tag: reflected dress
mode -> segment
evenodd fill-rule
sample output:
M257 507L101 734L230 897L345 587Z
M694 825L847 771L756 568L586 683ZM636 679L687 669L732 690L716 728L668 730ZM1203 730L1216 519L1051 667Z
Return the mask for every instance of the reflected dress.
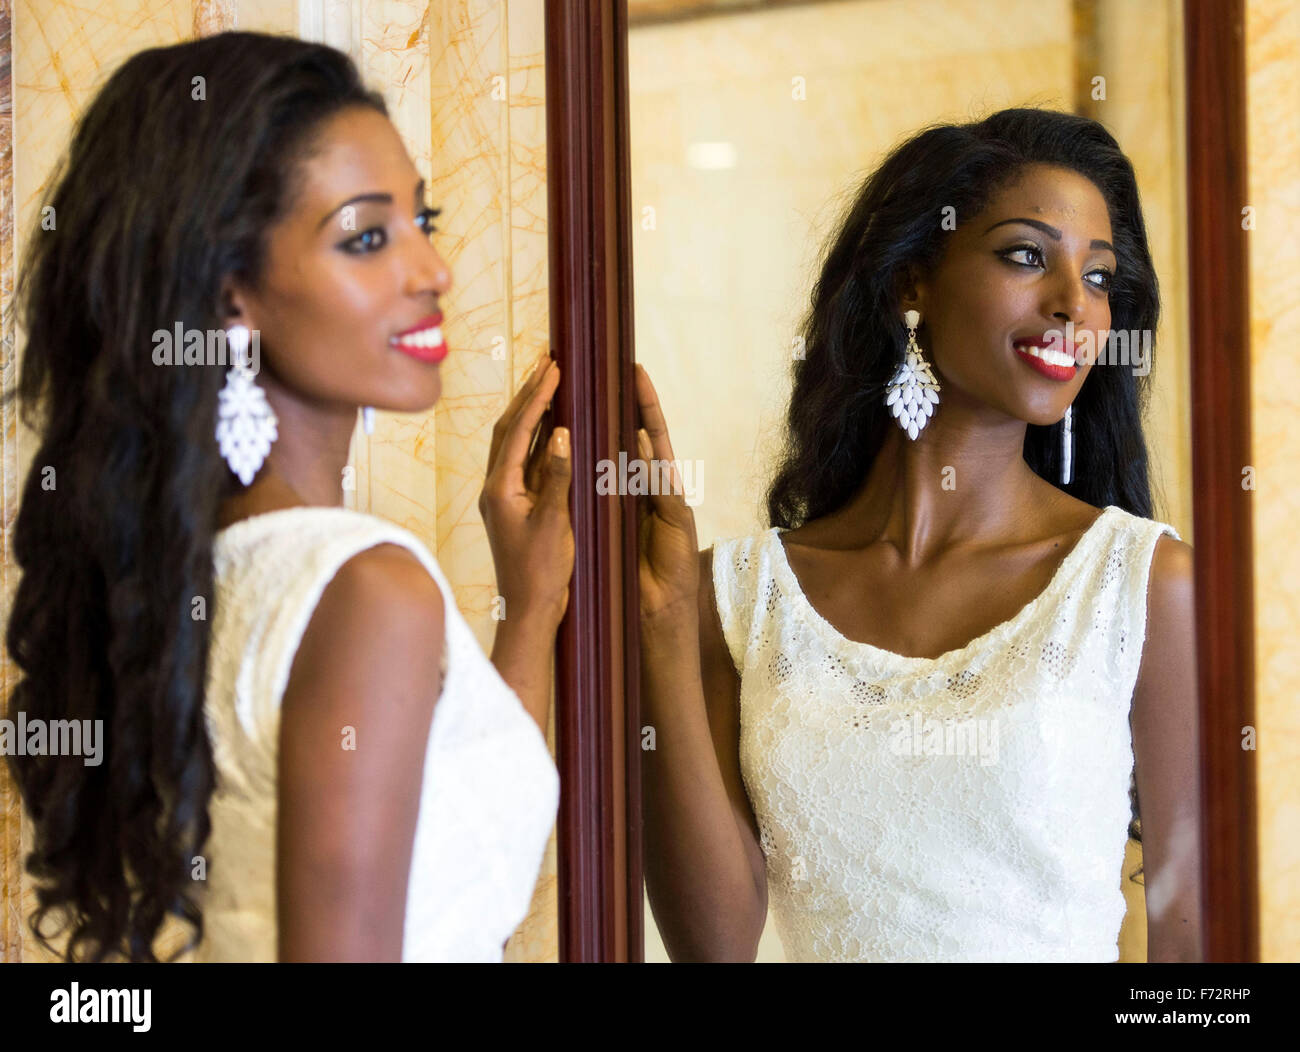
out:
M714 544L713 585L726 643L740 678L740 765L765 854L771 912L788 958L795 961L1114 961L1125 904L1120 882L1130 814L1129 790L1133 759L1129 714L1145 637L1148 576L1156 541L1174 528L1109 506L1100 513L1059 567L1046 589L1011 618L962 647L933 659L903 656L845 638L813 609L786 558L779 527Z

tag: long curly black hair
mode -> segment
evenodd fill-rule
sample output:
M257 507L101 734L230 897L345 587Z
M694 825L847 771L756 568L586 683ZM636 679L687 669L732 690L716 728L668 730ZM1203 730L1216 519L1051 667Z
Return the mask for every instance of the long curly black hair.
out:
M43 213L53 220L33 230L15 298L27 336L16 393L40 443L24 486L12 542L22 572L7 630L7 649L24 674L11 695L9 718L102 721L104 763L89 767L79 756L12 756L8 759L36 834L26 868L39 882L30 927L42 944L67 932L67 959L155 961L153 941L169 914L193 926L185 952L201 942L204 923L190 872L208 837L215 768L203 712L210 629L195 599L213 602L213 544L220 504L238 486L214 439L222 365L154 365L152 335L157 329L214 332L222 327L221 281L232 274L256 287L263 275L268 229L295 206L299 171L322 121L352 105L388 113L381 95L366 90L349 57L331 48L288 37L230 32L136 54L115 71L78 122ZM63 923L47 936L42 922L54 911Z
M804 356L794 362L784 447L766 497L770 525L792 528L840 509L863 484L894 420L885 403L885 388L903 357L906 337L896 283L907 264L932 273L943 256L949 233L939 222L950 205L961 223L972 219L1030 163L1069 167L1094 183L1107 203L1118 264L1110 292L1111 329L1155 334L1159 313L1159 294L1133 167L1111 134L1098 122L1080 115L1035 108L1004 109L974 123L931 125L895 147L863 183L828 242L803 324ZM1112 504L1142 518L1152 516L1147 450L1142 421L1149 395L1149 377L1126 367L1090 369L1072 407L1075 448L1072 483L1060 485L1062 425L1027 425L1023 458L1037 474L1078 499L1100 508ZM1129 835L1141 841L1136 786L1130 785L1133 813Z

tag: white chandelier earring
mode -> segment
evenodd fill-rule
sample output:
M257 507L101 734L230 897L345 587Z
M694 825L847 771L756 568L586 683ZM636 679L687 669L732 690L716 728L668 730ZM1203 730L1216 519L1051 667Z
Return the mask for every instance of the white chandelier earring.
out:
M246 325L238 324L226 331L226 343L231 363L224 386L220 392L216 437L223 455L231 469L245 486L249 485L264 462L277 435L277 419L262 390L256 383L246 355L251 335Z
M1074 440L1072 424L1072 406L1068 406L1063 419L1062 440L1062 466L1061 479L1062 485L1070 484L1073 477Z
M920 313L909 309L903 316L909 332L904 358L887 386L886 407L892 407L893 415L911 440L915 440L929 421L939 400L940 386L916 340L916 329L920 321Z

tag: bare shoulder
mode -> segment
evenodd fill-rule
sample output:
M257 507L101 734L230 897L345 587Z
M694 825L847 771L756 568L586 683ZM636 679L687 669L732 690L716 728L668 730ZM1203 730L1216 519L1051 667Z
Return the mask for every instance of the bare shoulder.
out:
M298 656L337 681L360 677L373 677L372 682L399 690L417 683L437 684L437 670L444 643L445 608L441 589L417 557L401 545L387 543L368 548L351 557L341 566L324 591L304 635ZM294 672L310 673L296 658Z
M1170 712L1182 717L1187 706L1194 703L1195 649L1195 594L1191 545L1168 535L1161 535L1156 544L1148 576L1145 639L1139 675L1136 707L1153 713Z
M731 658L727 648L716 599L713 576L713 561L716 548L712 547L699 552L698 619L701 651L706 679L711 667L732 669Z
M701 550L697 554L699 564L700 580L701 588L703 591L707 578L711 588L711 581L714 547L710 546L709 548Z
M853 543L845 538L844 524L840 515L836 513L812 520L808 520L797 526L781 530L780 537L782 543L815 549L841 549Z
M401 958L406 895L429 733L440 689L438 671L444 645L444 604L439 586L416 556L400 545L382 543L348 558L325 588L295 654L282 706L279 748L277 837L278 954L281 960L397 960Z
M699 585L698 591L700 623L702 635L706 633L712 622L718 618L714 593L713 570L714 546L698 551Z
M368 548L349 559L336 574L329 587L339 596L371 608L382 606L405 618L413 615L441 619L443 615L443 598L439 586L416 555L402 545L385 543Z
M1151 562L1148 583L1148 620L1154 623L1176 623L1188 631L1194 614L1194 579L1192 546L1165 533L1157 540Z
M1153 590L1158 583L1161 588L1186 588L1191 586L1193 579L1193 547L1185 542L1168 534L1162 534L1157 541L1153 556L1150 574Z

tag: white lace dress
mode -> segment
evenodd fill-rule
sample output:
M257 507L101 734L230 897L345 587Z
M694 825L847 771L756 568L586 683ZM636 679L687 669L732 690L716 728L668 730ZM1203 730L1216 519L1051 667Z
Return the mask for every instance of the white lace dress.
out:
M1108 506L1067 556L1044 591L1013 617L961 648L932 659L903 656L844 638L812 608L786 558L778 529L714 544L713 573L716 600L729 651L741 676L740 759L744 784L756 816L766 859L770 907L788 959L799 961L1114 961L1125 903L1121 889L1133 758L1128 716L1144 642L1148 574L1157 538L1174 528Z
M217 533L214 552L216 577L206 712L220 782L211 804L212 833L205 852L207 872L201 895L206 933L194 956L199 961L275 961L277 950L275 863L280 706L298 644L326 585L349 558L379 543L398 543L416 555L440 587L446 608L445 683L431 722L408 885L402 960L500 962L504 944L526 915L557 810L560 780L542 732L484 654L456 605L450 588L434 557L412 533L382 519L343 508L288 508L244 519Z

